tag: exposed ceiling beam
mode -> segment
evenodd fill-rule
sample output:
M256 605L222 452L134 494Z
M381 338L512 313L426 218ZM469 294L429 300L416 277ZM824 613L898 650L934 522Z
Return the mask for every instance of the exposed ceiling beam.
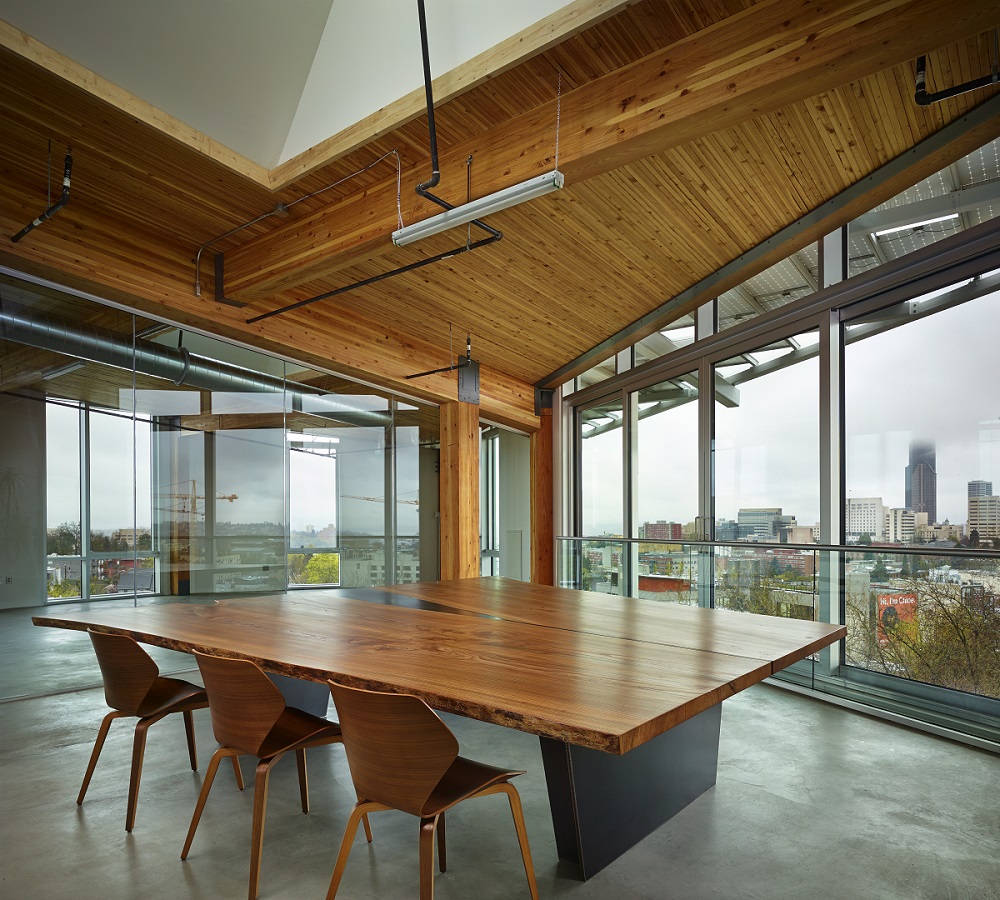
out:
M594 361L615 353L735 287L801 247L846 224L866 211L932 174L945 164L963 156L1000 135L1000 94L996 94L961 118L947 125L909 150L823 203L799 219L662 304L537 382L535 387L545 389L554 388L588 368Z
M852 0L824 6L808 0L766 0L564 95L559 111L555 99L442 154L440 167L448 189L440 192L449 202L462 203L465 186L464 167L470 154L476 159L477 195L485 195L553 168L557 114L560 118L559 168L565 172L568 186L743 121L754 118L993 27L1000 13L998 3L969 0L958 7L946 0ZM394 252L388 237L396 226L396 178L390 174L367 190L287 224L226 254L226 294L249 302L336 272L358 261ZM439 209L415 196L411 188L429 175L425 164L403 172L403 221L422 220Z
M889 229L909 226L943 216L962 213L981 207L1000 204L1000 182L989 182L952 191L946 194L886 209L874 210L861 216L851 223L851 228L874 233Z

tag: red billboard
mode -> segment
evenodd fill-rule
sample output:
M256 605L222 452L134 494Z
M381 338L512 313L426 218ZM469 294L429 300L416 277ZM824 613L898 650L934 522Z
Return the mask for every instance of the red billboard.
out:
M881 593L877 595L877 636L879 644L884 645L888 643L893 633L899 629L900 625L915 623L917 611L917 595L913 593L899 593L895 594Z

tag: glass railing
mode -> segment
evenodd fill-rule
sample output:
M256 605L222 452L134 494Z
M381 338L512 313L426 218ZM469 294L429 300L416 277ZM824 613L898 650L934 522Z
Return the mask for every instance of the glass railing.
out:
M758 614L847 624L847 639L777 676L814 692L835 695L956 734L1000 741L1000 551L962 548L799 545L764 542L655 542L606 536L557 539L558 584L653 601L708 606Z

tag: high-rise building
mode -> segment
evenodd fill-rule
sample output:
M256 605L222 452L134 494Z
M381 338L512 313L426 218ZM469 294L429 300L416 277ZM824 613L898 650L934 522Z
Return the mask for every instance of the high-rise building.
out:
M989 538L1000 537L1000 496L982 496L974 497L970 496L968 500L968 519L967 528L969 535L975 530L980 538Z
M968 497L986 497L993 495L992 482L980 480L968 481Z
M915 536L916 516L912 510L904 508L891 508L885 510L883 532L885 541L891 543L909 544L913 542Z
M910 445L909 464L905 470L905 507L916 512L927 512L930 525L936 523L936 451L933 443L913 441Z
M847 523L846 536L848 541L855 541L867 534L872 540L879 541L883 539L884 530L885 508L881 497L863 497L859 498L847 498Z

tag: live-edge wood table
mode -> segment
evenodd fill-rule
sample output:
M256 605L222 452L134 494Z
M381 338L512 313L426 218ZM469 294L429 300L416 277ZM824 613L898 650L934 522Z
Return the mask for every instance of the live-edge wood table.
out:
M271 672L321 682L331 678L360 687L417 694L436 709L539 734L559 857L578 866L583 879L595 874L715 783L723 700L845 636L842 626L661 603L492 578L365 588L295 591L281 595L217 597L212 603L156 603L134 608L33 617L36 625L129 634L141 642L186 652L194 650L249 659Z

